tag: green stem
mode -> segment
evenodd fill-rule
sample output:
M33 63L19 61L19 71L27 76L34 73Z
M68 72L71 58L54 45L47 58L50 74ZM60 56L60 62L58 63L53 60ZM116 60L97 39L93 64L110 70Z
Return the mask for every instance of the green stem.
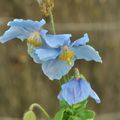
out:
M66 76L63 76L64 83L68 82L67 81L67 80Z
M34 104L30 105L29 110L34 111L32 110L36 107L40 109L48 119L48 120L52 120L51 119L49 115L44 109L42 106L36 103L32 103Z
M50 16L52 29L54 34L56 34L54 21L54 18L51 10L48 12L50 12Z
M62 85L61 81L62 80L59 80L59 84L60 88L60 90Z

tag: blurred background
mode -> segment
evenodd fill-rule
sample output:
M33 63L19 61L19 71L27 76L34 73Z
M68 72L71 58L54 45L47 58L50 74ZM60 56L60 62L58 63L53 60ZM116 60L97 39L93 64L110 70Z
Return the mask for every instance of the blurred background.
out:
M103 62L102 64L93 62L87 62L83 60L79 61L76 61L75 66L79 67L81 73L83 73L90 82L92 86L97 93L101 97L102 103L98 105L92 100L90 98L88 107L96 111L97 115L96 120L120 120L120 64L120 14L120 0L55 0L54 16L56 25L56 29L57 33L69 33L73 34L72 40L74 40L81 36L87 32L90 38L90 44L99 51L100 55L102 56ZM58 105L58 101L56 97L58 93L58 82L54 81L51 82L43 73L39 64L35 64L29 56L28 57L26 43L18 40L14 40L5 44L0 44L0 116L0 120L6 117L17 118L21 118L24 112L28 109L29 105L35 102L40 104L53 116L55 112L59 109ZM0 36L7 28L6 24L9 20L13 20L14 18L18 18L38 20L42 18L38 4L35 0L0 0ZM48 22L48 29L50 29L49 24L49 18L45 18ZM42 117L41 112L38 116Z

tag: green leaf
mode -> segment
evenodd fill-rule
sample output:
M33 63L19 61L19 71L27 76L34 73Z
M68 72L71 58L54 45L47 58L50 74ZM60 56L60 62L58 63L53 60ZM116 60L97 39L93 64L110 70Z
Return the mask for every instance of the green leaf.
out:
M73 109L69 107L70 108L66 108L65 112L70 113L68 114L73 114L74 112L74 110Z
M71 116L67 119L70 120L82 120L80 117L76 116Z
M60 100L60 108L65 108L69 107L69 105L66 101L62 100L61 102Z
M95 112L90 110L85 110L85 113L87 120L93 120L95 116Z
M69 116L73 115L74 112L73 111L71 108L67 107L68 108L63 108L57 112L55 116L55 120L68 120Z
M34 112L33 111L29 111L25 113L23 117L23 120L36 120L36 116Z
M75 115L81 118L83 119L81 120L93 120L95 116L95 112L94 112L90 110L82 110L77 113Z
M55 116L55 120L63 120L64 114L64 113L66 110L65 109L61 109L61 110L57 112Z
M74 114L74 112L72 108L68 107L67 109L66 107L66 111L65 109L63 120L68 120L70 116Z
M73 109L85 109L88 102L88 100L85 100L81 102L74 105L73 104Z

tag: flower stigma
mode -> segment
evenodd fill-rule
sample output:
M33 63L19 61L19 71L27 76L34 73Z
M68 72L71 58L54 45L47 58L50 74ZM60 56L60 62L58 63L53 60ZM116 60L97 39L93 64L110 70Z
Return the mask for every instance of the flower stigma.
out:
M69 66L70 65L72 64L71 61L74 57L74 52L70 50L68 46L64 46L63 48L63 52L59 55L59 59L63 61L67 61Z
M31 34L28 38L27 40L28 41L26 42L34 47L38 47L42 46L42 41L41 40L40 33L37 31L36 31L32 33Z

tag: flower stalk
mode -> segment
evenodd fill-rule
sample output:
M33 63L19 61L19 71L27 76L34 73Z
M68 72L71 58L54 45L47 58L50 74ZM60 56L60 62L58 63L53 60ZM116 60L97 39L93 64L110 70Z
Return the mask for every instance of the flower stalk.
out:
M54 21L54 18L51 10L49 11L50 13L50 17L52 29L53 33L56 34Z
M52 28L53 34L56 34L55 28L54 19L52 11L54 7L54 0L42 0L44 1L40 0L37 0L38 3L40 7L41 11L43 15L44 16L46 16L44 17L50 16L50 19Z
M30 105L29 110L32 111L33 111L33 110L35 107L40 109L48 119L48 120L52 120L51 119L49 115L42 106L36 103L34 103Z

